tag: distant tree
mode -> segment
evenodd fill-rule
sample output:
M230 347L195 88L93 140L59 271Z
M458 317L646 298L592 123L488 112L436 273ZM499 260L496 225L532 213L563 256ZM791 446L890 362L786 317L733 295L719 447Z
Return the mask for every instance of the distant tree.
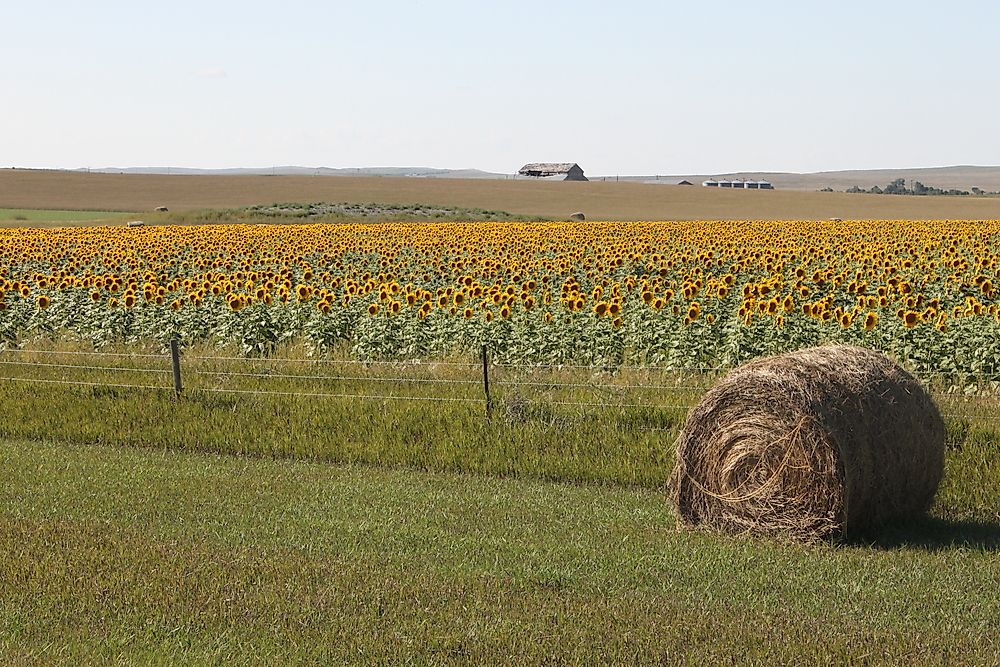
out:
M912 188L907 188L905 179L897 178L882 188L875 186L867 190L854 186L846 191L853 193L888 194L897 195L934 196L966 196L971 194L967 191L952 188L947 190L931 186L927 186L918 181L914 181ZM985 194L980 188L973 188L973 192L979 194Z
M909 194L905 185L905 179L901 178L897 178L888 184L883 191L886 194Z

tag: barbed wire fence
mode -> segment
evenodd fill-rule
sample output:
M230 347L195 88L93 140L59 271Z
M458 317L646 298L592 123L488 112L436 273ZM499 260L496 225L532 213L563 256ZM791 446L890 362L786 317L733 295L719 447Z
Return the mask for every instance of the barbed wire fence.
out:
M649 365L521 364L492 362L489 347L483 346L478 360L367 361L354 359L246 357L182 353L177 341L171 341L167 354L126 352L0 349L0 382L44 386L88 387L168 393L178 400L197 394L225 394L241 396L464 404L481 408L488 421L501 409L508 412L528 408L573 408L585 415L615 410L665 413L682 419L726 368ZM979 387L995 388L1000 376L974 375L976 383L951 382L952 392L932 389L963 375L940 372L921 375L946 419L1000 424L1000 397L979 391ZM629 430L668 431L676 428L632 424ZM291 372L304 366L309 370ZM439 377L442 370L451 376Z

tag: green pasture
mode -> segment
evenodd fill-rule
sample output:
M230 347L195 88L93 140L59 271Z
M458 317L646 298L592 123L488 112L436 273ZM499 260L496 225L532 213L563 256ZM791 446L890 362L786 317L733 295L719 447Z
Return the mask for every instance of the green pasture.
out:
M678 531L661 490L325 464L321 462L3 439L0 448L0 560L0 653L14 663L245 664L415 663L424 664L989 664L997 656L1000 621L1000 526L948 490L934 519L890 531L871 543L810 546Z
M110 222L117 221L130 214L114 211L23 209L0 208L0 226L42 226L65 225L77 223Z
M182 399L173 397L168 364L157 358L96 358L38 352L0 356L5 361L0 382L0 623L0 654L7 662L34 664L379 664L991 664L1000 652L1000 432L989 397L942 406L949 417L946 475L930 518L847 542L812 546L677 530L664 488L685 403L696 402L709 379L594 374L595 370L494 371L494 411L488 420L476 386L454 381L477 377L475 369L440 364L335 368L296 357L272 362L192 358L209 350L187 351ZM674 383L679 391L657 397L608 387ZM344 398L340 393L475 399L468 402ZM599 401L675 405L645 408L581 405ZM358 380L300 380L284 376L337 374ZM126 385L118 387L44 384L43 379Z

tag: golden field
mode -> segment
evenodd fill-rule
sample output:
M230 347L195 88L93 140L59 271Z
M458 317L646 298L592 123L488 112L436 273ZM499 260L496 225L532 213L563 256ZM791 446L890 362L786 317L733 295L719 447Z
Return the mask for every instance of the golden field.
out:
M539 182L523 180L480 180L373 177L303 176L247 176L99 174L76 172L0 169L0 208L149 211L160 205L175 210L238 207L279 202L377 202L389 204L417 203L508 211L520 215L563 219L580 210L593 220L823 220L835 217L845 219L1000 219L1000 197L916 197L792 191L731 191L682 186L605 182Z

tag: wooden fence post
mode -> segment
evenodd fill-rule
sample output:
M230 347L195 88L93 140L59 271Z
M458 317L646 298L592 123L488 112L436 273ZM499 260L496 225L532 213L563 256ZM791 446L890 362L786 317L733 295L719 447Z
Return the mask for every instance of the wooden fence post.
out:
M170 342L170 350L175 394L176 398L180 398L182 391L181 373L180 364L179 345L177 339L172 339Z
M485 398L486 419L491 419L492 413L492 402L489 384L489 363L488 346L484 343L482 346L482 358L483 378Z

